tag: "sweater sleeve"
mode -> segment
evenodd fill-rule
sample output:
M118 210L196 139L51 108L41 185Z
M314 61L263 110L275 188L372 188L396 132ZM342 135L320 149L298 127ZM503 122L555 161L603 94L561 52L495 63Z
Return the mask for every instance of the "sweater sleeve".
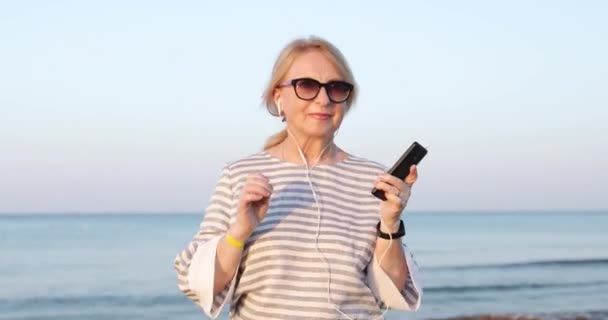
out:
M225 304L231 300L235 285L236 273L229 285L216 295L212 294L214 284L216 251L219 240L225 235L230 225L231 211L234 206L232 183L228 167L224 167L213 192L198 231L187 247L178 254L174 260L174 267L177 273L179 290L203 310L209 318L216 319Z
M376 297L383 305L391 309L407 311L417 311L421 305L423 289L418 266L412 254L404 243L403 248L409 273L409 277L404 288L397 288L390 278L382 268L377 260L379 258L374 255L367 269L367 282L370 288Z

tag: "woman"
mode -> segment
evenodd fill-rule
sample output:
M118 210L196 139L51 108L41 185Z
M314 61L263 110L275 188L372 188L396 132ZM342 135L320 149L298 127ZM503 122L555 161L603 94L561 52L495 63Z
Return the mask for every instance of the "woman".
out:
M225 303L230 303L230 319L381 319L387 308L416 311L420 306L422 291L413 257L402 243L403 225L400 217L410 195L410 188L417 178L415 165L404 181L383 173L386 168L376 163L349 154L335 145L333 139L345 115L355 101L357 89L353 75L340 51L327 41L319 38L297 39L286 46L277 59L264 98L269 112L286 123L285 129L269 139L263 151L226 165L217 184L198 232L188 247L175 258L180 289L212 318L216 318ZM387 200L381 201L369 192L374 187L385 191Z

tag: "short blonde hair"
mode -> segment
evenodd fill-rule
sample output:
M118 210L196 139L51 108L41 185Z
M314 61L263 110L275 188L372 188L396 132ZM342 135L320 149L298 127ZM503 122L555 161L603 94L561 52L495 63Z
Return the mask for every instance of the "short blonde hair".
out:
M283 79L296 59L303 54L312 50L317 50L325 54L339 71L344 80L354 85L354 90L346 102L347 112L356 100L358 89L352 72L345 58L338 48L326 40L316 36L312 36L307 38L299 38L292 41L286 45L280 53L274 65L270 79L263 95L263 100L269 113L278 117L278 110L274 100L274 91L279 84ZM285 129L267 139L263 149L265 150L281 143L287 137L287 133Z

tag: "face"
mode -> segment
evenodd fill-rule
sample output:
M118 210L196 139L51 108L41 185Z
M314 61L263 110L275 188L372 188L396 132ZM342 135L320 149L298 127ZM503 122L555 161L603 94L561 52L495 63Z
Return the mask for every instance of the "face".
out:
M304 101L302 93L299 98L292 85L276 88L274 97L276 102L280 101L288 126L292 130L300 137L307 137L324 138L333 137L334 132L339 128L346 110L346 102L338 103L332 102L328 96L326 89L335 90L328 87L322 88L314 99ZM293 79L310 78L325 83L329 81L344 80L338 70L324 53L315 50L304 53L296 59L282 81L289 82ZM305 81L300 88L301 92L306 92L308 86ZM336 101L337 94L333 94L332 98ZM340 91L338 86L337 91Z

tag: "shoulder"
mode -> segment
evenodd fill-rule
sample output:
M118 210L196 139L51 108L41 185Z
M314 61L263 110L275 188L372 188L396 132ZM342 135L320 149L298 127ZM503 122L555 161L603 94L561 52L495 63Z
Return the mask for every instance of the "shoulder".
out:
M257 172L255 171L264 172L270 170L277 165L277 160L264 151L260 151L255 153L251 154L239 159L230 161L225 163L223 167L223 172L234 178L252 172Z
M387 170L386 166L380 163L366 158L351 154L347 158L342 164L345 166L358 170L371 171L375 173L380 173Z
M225 167L231 170L238 169L239 167L251 165L268 162L270 159L269 155L263 151L258 151L260 152L253 153L239 159L233 160L226 163Z

